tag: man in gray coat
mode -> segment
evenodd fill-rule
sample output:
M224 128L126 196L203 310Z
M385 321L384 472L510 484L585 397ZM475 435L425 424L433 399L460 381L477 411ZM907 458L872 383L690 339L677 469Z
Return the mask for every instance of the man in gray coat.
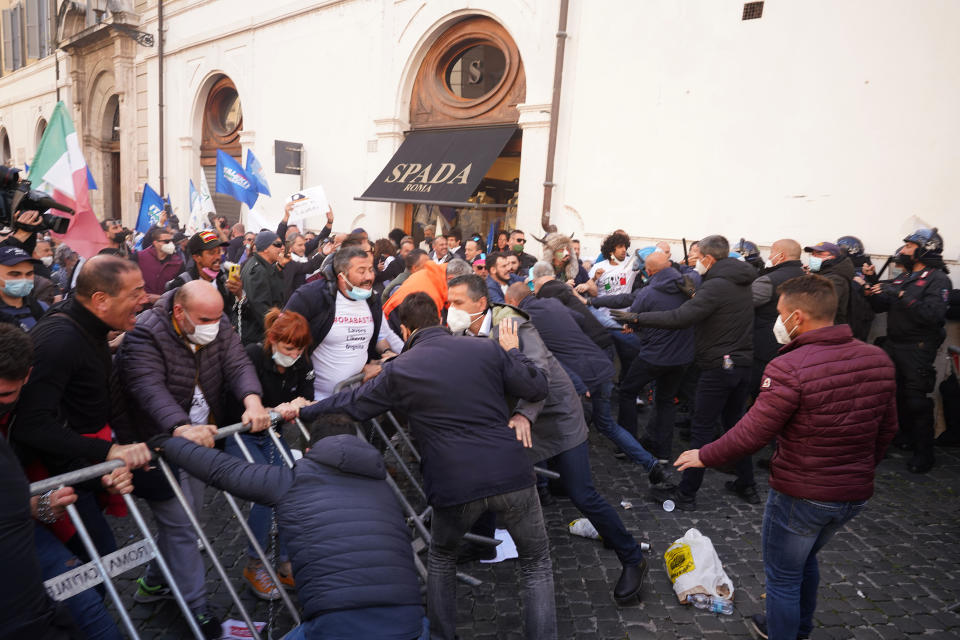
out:
M243 423L252 424L252 431L261 431L269 426L271 418L261 402L261 387L254 368L223 311L223 300L217 289L202 281L192 281L163 295L151 309L141 314L134 329L128 332L116 357L116 368L127 402L131 427L120 430L119 437L126 441L145 441L154 435L163 433L206 440L212 445L216 423L224 424L224 398L229 393L244 404ZM169 563L178 585L207 637L219 637L220 624L208 609L204 580L204 564L188 519L179 502L166 491L156 490L143 495L149 502L159 529L158 542L161 552ZM153 563L139 581L134 600L144 602L173 598L169 586L162 583ZM202 509L204 482L180 471L180 485L196 513ZM164 481L153 471L153 477L140 482L145 487L164 487Z
M509 305L488 303L486 282L476 274L456 277L448 283L448 325L453 333L499 339L499 322L507 318L515 318L519 323L520 350L546 374L549 388L547 398L538 402L517 400L509 424L525 442L533 442L528 454L534 463L551 459L570 500L591 521L606 543L613 547L624 568L614 590L614 599L622 605L640 597L643 580L648 567L639 545L626 528L616 512L596 490L593 484L588 453L587 428L580 399L568 375L543 342L527 314ZM488 523L483 535L493 536Z

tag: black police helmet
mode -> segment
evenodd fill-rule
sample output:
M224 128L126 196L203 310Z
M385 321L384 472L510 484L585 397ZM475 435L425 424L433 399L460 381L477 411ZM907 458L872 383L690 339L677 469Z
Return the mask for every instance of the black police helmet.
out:
M924 258L938 258L942 256L943 246L943 240L936 228L919 228L904 238L903 241L913 243L919 247L914 254L914 259L918 261L922 262Z
M865 251L863 244L859 238L849 235L839 238L836 242L837 245L846 250L847 254L853 257L858 257L863 255Z
M758 246L753 242L745 240L741 238L741 239L731 250L740 254L747 262L752 258L760 256L760 251Z

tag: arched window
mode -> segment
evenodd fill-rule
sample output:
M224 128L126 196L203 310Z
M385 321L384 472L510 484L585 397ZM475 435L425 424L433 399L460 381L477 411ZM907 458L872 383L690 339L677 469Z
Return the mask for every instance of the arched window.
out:
M228 77L222 76L212 86L206 99L203 116L201 147L201 165L218 215L225 215L231 223L239 221L241 212L240 203L231 197L216 193L215 188L215 172L217 149L222 150L240 162L242 151L240 140L240 133L243 127L243 116L240 98L235 85Z
M37 149L47 126L47 122L46 119L41 117L36 126L35 137L35 145Z
M9 138L5 128L0 128L0 165L5 166L10 166L12 159L11 147Z

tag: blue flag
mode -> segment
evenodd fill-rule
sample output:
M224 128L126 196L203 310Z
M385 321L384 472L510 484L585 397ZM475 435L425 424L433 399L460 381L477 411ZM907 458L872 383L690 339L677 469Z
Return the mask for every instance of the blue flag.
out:
M164 211L164 201L147 183L144 186L140 207L135 230L140 233L144 233L152 226L158 225L160 218Z
M497 234L498 234L499 220L493 220L490 225L487 237L486 246L487 252L492 253L496 252L495 246L495 242Z
M98 187L90 171L89 165L87 168L87 180L88 190L97 190Z
M218 149L217 153L216 176L215 192L226 194L243 203L247 204L248 208L253 208L259 195L257 188L253 181L241 166L230 156Z
M265 173L261 165L254 155L252 151L248 148L246 162L246 172L254 184L259 193L269 196L271 195L266 179Z

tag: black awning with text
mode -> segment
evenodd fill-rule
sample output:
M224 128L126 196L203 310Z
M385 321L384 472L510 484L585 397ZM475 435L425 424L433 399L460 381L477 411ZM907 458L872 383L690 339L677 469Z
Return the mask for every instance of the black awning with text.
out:
M383 170L358 200L442 204L456 206L466 203L516 130L516 125L507 126L411 132Z

